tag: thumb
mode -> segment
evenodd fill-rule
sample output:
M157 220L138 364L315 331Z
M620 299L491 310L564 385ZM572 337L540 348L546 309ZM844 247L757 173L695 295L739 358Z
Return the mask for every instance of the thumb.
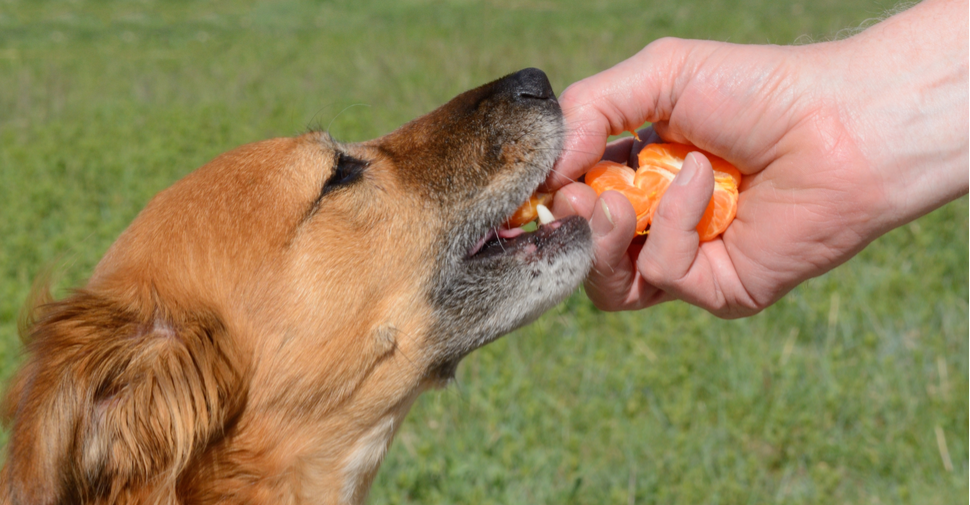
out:
M710 162L702 153L692 152L686 158L681 169L662 197L651 224L649 236L637 260L638 270L647 282L676 296L679 290L675 287L689 272L699 250L699 236L696 229L712 197L715 182Z
M659 99L677 95L671 91L677 81L673 76L681 76L684 59L680 56L688 52L688 47L671 39L652 43L632 57L604 71L570 85L558 99L564 115L566 137L562 153L544 187L550 192L578 179L587 169L602 158L609 136L640 128L645 122L668 119L675 100Z

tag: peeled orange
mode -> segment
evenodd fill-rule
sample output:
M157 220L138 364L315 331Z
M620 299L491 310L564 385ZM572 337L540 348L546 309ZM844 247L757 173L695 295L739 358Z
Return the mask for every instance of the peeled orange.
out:
M620 191L633 204L637 217L637 233L644 234L651 223L662 196L675 176L680 170L687 155L691 152L701 151L710 161L714 170L715 188L711 199L697 228L701 242L712 240L725 231L736 215L741 175L737 169L723 159L687 145L668 143L664 144L651 144L643 148L638 155L639 168L635 171L627 166L608 161L601 161L586 174L585 182L595 190L598 195L608 190Z

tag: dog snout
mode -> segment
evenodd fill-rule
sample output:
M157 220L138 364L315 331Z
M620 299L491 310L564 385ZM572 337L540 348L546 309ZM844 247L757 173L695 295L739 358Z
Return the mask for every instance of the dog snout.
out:
M542 70L535 68L526 68L510 75L505 78L505 88L516 100L555 100L556 98L551 85L546 75Z

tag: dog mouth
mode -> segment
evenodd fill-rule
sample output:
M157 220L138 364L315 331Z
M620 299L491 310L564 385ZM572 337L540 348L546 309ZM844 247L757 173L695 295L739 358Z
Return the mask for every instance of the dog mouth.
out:
M516 258L530 264L540 260L551 259L562 251L569 237L576 237L580 227L589 227L585 219L579 216L570 216L557 219L543 203L551 206L554 195L536 193L536 189L552 170L556 157L547 155L554 153L558 156L561 149L561 144L544 149L546 155L535 156L530 162L528 168L523 170L515 187L493 196L485 206L488 210L477 214L486 216L486 222L478 221L477 225L485 228L478 228L478 239L466 250L465 262L484 262L501 258ZM516 202L520 203L510 212L495 211L499 209L507 209ZM525 223L526 216L535 216ZM522 199L522 194L530 195Z
M565 238L575 232L576 226L586 221L578 216L571 216L555 219L551 212L542 204L537 204L535 208L537 216L529 222L517 227L509 226L509 215L498 221L502 224L490 227L467 252L466 261L478 261L507 256L516 256L526 260L535 259L544 259L556 254L565 242ZM528 202L522 205L516 213L527 207Z

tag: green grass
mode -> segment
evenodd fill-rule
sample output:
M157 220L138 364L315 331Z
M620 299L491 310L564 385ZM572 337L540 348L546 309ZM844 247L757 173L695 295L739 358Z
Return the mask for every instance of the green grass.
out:
M729 323L679 303L635 313L607 314L595 311L581 292L534 324L471 355L460 368L455 386L423 395L402 428L373 487L371 503L920 503L966 503L968 486L968 205L966 197L878 240L856 258L826 276L807 282L759 316ZM552 0L275 2L217 1L44 2L0 0L0 378L9 377L20 358L15 319L35 276L49 266L61 273L60 290L82 283L106 248L153 194L217 154L242 143L323 127L347 142L381 135L466 89L527 65L546 69L556 90L624 59L655 38L668 35L757 43L790 43L800 38L827 39L894 6L886 0L820 0L798 3L773 0L557 1ZM945 469L936 433L943 433L953 470Z

